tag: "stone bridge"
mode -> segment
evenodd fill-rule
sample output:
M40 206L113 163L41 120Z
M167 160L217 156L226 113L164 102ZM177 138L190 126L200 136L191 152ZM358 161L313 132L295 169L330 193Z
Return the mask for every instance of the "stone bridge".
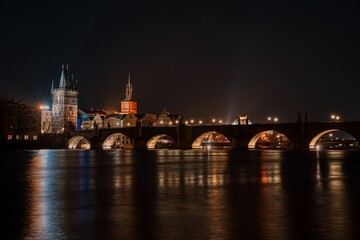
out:
M98 129L86 131L72 131L67 134L68 144L76 144L82 139L86 139L90 144L91 149L102 149L105 141L115 134L120 134L125 136L132 141L133 148L138 149L145 149L150 142L165 136L171 137L174 141L173 147L180 149L191 149L194 142L197 141L202 134L215 131L225 136L230 142L232 148L237 148L241 149L254 148L257 141L265 131L273 130L284 134L290 141L293 149L301 149L314 148L316 142L320 137L328 132L335 131L343 131L353 136L356 140L360 141L360 121L353 121L351 122L310 122L261 124L241 125L201 125L193 126L183 125L168 127L132 127L105 129Z

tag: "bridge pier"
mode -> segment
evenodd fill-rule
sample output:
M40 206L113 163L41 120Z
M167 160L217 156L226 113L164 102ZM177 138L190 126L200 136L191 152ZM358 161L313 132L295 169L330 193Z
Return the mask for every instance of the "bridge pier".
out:
M133 148L136 149L145 149L147 148L146 143L146 141L144 139L140 138L134 138L133 141Z
M90 141L90 145L92 150L98 150L102 149L102 142L100 137L95 136L93 137L92 137Z
M184 125L182 125L178 127L177 132L178 137L177 140L177 149L191 149L192 147L192 127L187 127Z
M244 138L236 137L231 139L231 148L234 149L248 149L248 141L249 143L248 139Z

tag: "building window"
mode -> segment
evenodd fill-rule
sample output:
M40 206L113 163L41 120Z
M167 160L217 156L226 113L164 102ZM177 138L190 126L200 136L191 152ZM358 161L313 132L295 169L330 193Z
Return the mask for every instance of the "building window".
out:
M33 135L33 140L37 140L38 139L37 135Z
M13 136L12 135L8 135L7 138L8 140L12 140Z
M29 139L29 135L24 135L24 139L27 140Z

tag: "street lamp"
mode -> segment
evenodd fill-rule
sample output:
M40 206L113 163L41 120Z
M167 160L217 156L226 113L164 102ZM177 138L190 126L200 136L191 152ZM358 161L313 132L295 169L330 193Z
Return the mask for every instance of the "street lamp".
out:
M280 120L279 119L278 117L273 117L269 116L268 118L267 116L267 120L272 123L276 123Z
M340 116L335 114L332 114L330 118L331 118L332 121L339 121L340 120Z

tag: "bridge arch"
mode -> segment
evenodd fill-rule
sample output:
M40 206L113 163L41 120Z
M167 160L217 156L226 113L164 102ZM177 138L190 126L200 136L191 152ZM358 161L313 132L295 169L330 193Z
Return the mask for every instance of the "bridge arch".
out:
M253 149L257 148L257 145L258 141L263 141L269 144L264 144L264 148L275 148L282 149L291 148L291 143L289 138L284 134L278 131L274 130L266 130L259 133L252 137L248 144L248 149Z
M323 131L319 133L314 137L312 139L309 144L309 149L315 149L317 148L317 144L318 142L324 135L333 133L334 132L341 132L346 134L344 135L347 135L355 141L356 140L354 136L350 133L346 131L339 129L330 129ZM356 148L358 148L358 146L353 146Z
M107 136L102 144L102 148L105 149L116 149L118 148L129 149L133 148L133 141L123 133L114 133Z
M174 139L170 136L166 134L159 134L152 137L148 140L146 144L146 148L150 149L163 148L172 148L174 145ZM164 147L159 147L159 145L162 146Z
M68 148L71 149L90 149L90 141L84 137L82 136L77 136L79 135L75 136L74 136L69 139L69 144Z
M231 143L229 139L223 134L219 132L215 131L209 131L204 133L203 133L196 138L193 142L192 144L192 148L202 148L208 146L214 147L217 148L227 148L231 147Z

